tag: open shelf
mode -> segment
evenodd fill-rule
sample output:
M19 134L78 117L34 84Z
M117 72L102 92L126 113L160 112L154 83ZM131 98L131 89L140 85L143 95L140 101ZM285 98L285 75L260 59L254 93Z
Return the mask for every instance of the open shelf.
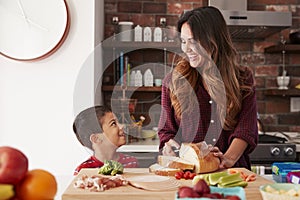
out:
M271 88L273 89L268 89L264 90L264 94L268 96L282 96L299 97L300 95L300 89L293 88L285 90L281 90L277 88Z
M109 42L105 42L102 44L104 49L114 48L119 49L125 49L129 50L136 49L159 49L163 50L165 49L169 51L173 51L178 52L180 51L180 43L178 42L123 42L112 40Z
M147 92L161 92L161 87L156 86L150 87L141 87L127 86L126 91L130 91ZM123 87L119 86L102 86L102 91L105 92L118 91L122 91L123 89Z
M285 47L282 45L278 45L272 46L265 48L265 52L268 53L281 53L285 48L286 53L300 53L300 44L286 44Z

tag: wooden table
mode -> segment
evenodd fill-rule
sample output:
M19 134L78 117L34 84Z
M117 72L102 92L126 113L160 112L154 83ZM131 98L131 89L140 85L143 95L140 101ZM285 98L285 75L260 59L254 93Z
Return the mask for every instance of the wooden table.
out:
M75 177L62 196L62 200L97 200L101 199L114 200L135 200L133 199L142 200L175 200L175 195L177 190L165 191L150 191L136 188L129 185L110 189L103 192L91 192L87 190L76 188L73 186L75 181L78 177ZM258 175L257 174L257 179L253 182L249 182L248 186L245 188L246 198L249 200L255 199L256 200L262 200L262 198L259 190L259 186L266 184L272 183L272 181L266 179ZM137 173L146 175L149 174L148 168L126 168L124 174L129 173ZM98 169L82 169L78 175L79 177L83 174L89 175L89 176L97 174ZM179 180L180 184L183 185L192 186L191 180ZM236 168L243 171L247 174L251 174L252 172L243 168Z

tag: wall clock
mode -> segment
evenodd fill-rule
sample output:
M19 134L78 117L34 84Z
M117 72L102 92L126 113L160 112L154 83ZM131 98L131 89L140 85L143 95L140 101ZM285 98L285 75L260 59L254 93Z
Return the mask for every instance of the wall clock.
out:
M30 61L39 60L47 57L54 53L61 45L64 41L69 31L70 23L70 18L67 4L65 0L0 0L0 25L1 29L0 34L0 54L11 59L22 61Z

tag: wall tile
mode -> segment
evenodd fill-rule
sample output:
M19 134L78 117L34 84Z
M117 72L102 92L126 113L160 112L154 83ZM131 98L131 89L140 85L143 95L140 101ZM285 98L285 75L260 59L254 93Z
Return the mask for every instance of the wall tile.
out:
M287 5L267 5L266 8L267 11L275 11L282 12L289 11L289 6Z
M189 10L193 9L193 4L189 3L172 2L171 2L170 3L169 2L167 6L168 12L168 13L172 14L176 14L180 15L185 10Z
M275 44L272 42L264 41L262 42L254 42L253 45L253 52L258 52L263 53L265 48L271 46Z
M255 70L256 74L254 75L259 76L277 76L278 74L278 67L276 66L256 66L256 72Z
M270 114L279 113L287 113L291 110L290 109L289 103L290 101L288 97L284 99L282 98L275 97L270 101L266 101L266 113L272 113Z
M280 114L278 116L278 123L280 124L295 125L300 125L300 112L295 112L297 113Z
M263 77L255 77L255 80L256 88L265 88L265 78Z
M252 45L253 47L252 43L248 42L234 42L234 46L239 52L243 52L245 51L247 52L252 51Z
M167 9L167 7L166 3L151 3L145 2L143 5L143 13L153 13L157 14L162 13L166 13Z
M278 88L276 77L269 77L265 78L265 87L268 88Z
M257 112L261 114L261 113L265 113L266 112L265 109L265 102L263 101L259 101L258 99L257 104Z
M119 3L118 1L117 9L118 7L118 12L135 13L141 13L142 9L142 4L141 2L125 1L120 1Z
M104 5L104 7L105 13L116 12L117 12L117 3L115 2L108 2L106 1Z
M293 88L297 85L300 84L300 77L299 76L297 77L291 77L291 79L290 86L288 87Z
M298 5L291 5L291 9L292 15L296 17L296 16L300 16L300 6L298 2Z
M151 27L155 27L156 25L155 20L156 16L153 14L133 14L131 18L135 25L139 25L143 27L149 26Z
M300 58L299 54L290 54L289 57L289 64L293 65L297 65L295 64L300 65Z
M264 54L265 58L265 64L268 65L274 65L274 64L278 65L280 64L281 66L282 62L282 55L280 54Z

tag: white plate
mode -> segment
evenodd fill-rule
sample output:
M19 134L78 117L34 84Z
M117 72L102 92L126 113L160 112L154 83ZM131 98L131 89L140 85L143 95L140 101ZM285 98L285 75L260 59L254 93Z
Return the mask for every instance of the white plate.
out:
M165 177L167 176L151 175L143 175L136 173L132 173L132 174L125 176L129 183L131 185L137 188L147 190L153 191L157 191L176 190L180 185L180 184L175 178Z

